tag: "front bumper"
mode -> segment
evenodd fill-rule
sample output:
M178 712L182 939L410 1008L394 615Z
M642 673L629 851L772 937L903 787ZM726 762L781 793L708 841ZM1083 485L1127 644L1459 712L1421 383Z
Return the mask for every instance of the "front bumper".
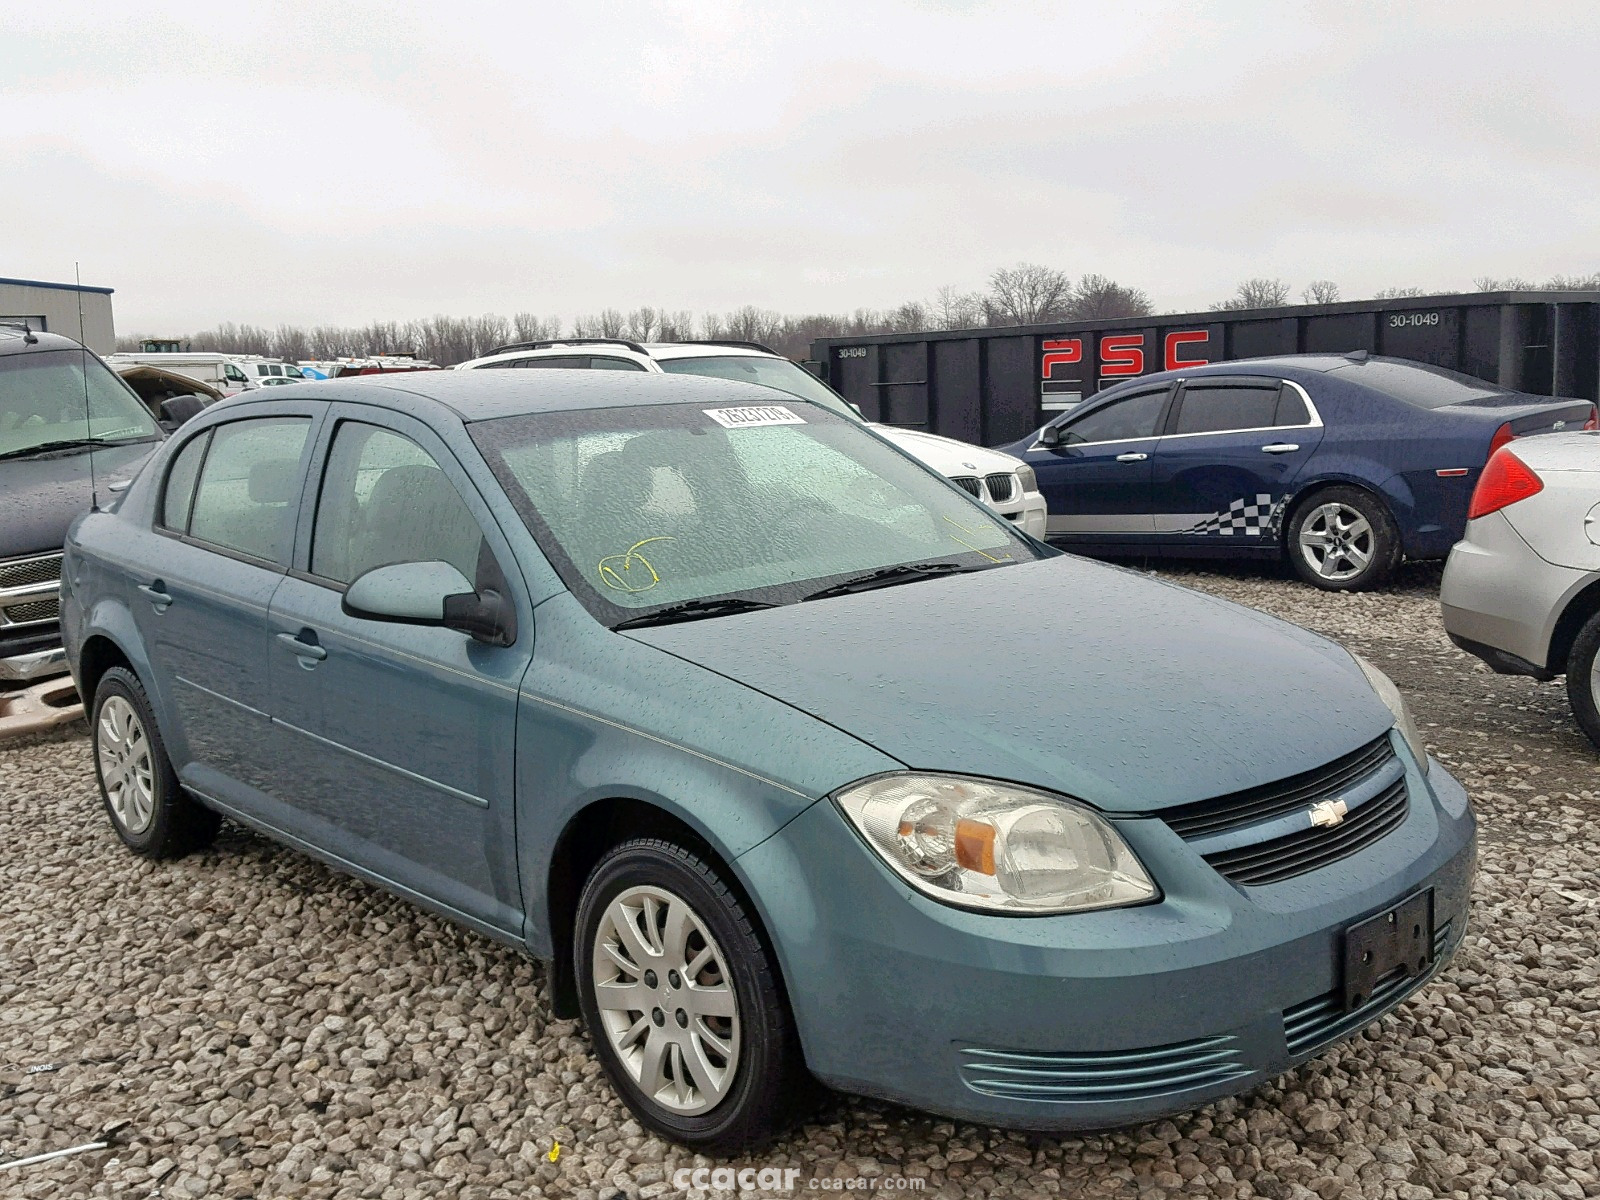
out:
M27 683L65 673L69 669L65 652L58 639L55 645L30 646L25 649L8 649L0 652L5 657L0 657L0 685L12 683Z
M831 803L819 803L738 861L778 950L809 1066L828 1085L990 1125L1047 1130L1110 1128L1185 1111L1261 1084L1372 1022L1420 987L1449 960L1464 935L1475 860L1475 825L1464 790L1436 763L1427 779L1407 760L1412 802L1404 823L1354 855L1277 885L1241 889L1216 874L1158 818L1117 820L1118 827L1164 889L1162 900L1144 906L1065 916L1008 917L957 910L911 891L867 850ZM1435 962L1426 977L1395 980L1348 1016L1337 1003L1342 930L1424 889L1434 891Z

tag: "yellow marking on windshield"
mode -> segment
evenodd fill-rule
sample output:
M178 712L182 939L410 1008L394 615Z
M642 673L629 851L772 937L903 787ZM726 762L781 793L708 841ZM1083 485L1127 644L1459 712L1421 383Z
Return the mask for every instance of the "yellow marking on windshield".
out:
M995 557L979 547L955 535L951 535L953 540L993 562L998 563L1012 560L1012 556L1008 553L1002 557ZM943 516L945 521L970 536L974 537L978 536L978 532L963 525L948 516Z
M652 542L676 540L669 536L658 536L636 542L623 554L611 555L601 559L597 565L597 572L605 585L614 589L634 593L648 591L660 582L660 578L650 561L638 552L640 547ZM632 574L641 567L640 573Z

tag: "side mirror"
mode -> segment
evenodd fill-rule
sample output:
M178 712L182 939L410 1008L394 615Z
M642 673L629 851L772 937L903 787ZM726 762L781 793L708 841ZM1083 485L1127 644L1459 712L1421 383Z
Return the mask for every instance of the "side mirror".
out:
M193 395L172 396L160 404L158 419L163 428L170 432L176 429L185 422L203 411L204 405L200 397Z
M1060 429L1054 425L1047 425L1040 430L1037 436L1037 441L1041 446L1052 447L1060 445L1062 439Z
M458 568L441 561L401 563L375 568L359 576L346 590L341 606L347 615L370 620L450 628L469 635L485 644L511 645L515 638L515 617L509 598L497 591L477 592Z

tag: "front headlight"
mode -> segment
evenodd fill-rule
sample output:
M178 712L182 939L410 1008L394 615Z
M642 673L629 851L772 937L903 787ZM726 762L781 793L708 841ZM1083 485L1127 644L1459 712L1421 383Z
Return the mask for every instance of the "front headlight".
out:
M1135 904L1154 898L1158 891L1134 855L1107 821L1087 808L1063 798L1011 784L936 774L906 774L881 777L853 786L835 797L839 806L890 868L919 890L948 904L981 909L1033 913L1061 913Z
M1015 472L1020 482L1022 491L1026 493L1037 492L1038 486L1036 472L1030 465L1023 463L1016 467Z
M1352 652L1352 656L1379 697L1394 715L1396 723L1424 774L1429 771L1429 762L1426 747L1409 711L1408 705L1396 686L1389 677L1361 656Z

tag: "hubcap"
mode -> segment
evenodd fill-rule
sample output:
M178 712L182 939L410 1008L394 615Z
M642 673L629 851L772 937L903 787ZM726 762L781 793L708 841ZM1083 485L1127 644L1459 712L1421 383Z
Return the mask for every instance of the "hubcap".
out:
M1306 562L1318 576L1333 582L1347 581L1363 573L1371 563L1375 552L1375 538L1371 524L1358 510L1337 501L1317 506L1302 525L1299 539L1300 551Z
M148 738L135 708L122 696L112 696L102 705L96 729L96 753L104 791L115 820L129 834L141 834L151 825L154 814L152 754Z
M737 1001L721 948L687 903L664 889L644 886L627 889L612 900L601 918L592 953L592 978L604 1034L636 1084L654 1103L677 1114L691 1115L708 1111L724 1098L737 1072L740 1050L740 1026Z

